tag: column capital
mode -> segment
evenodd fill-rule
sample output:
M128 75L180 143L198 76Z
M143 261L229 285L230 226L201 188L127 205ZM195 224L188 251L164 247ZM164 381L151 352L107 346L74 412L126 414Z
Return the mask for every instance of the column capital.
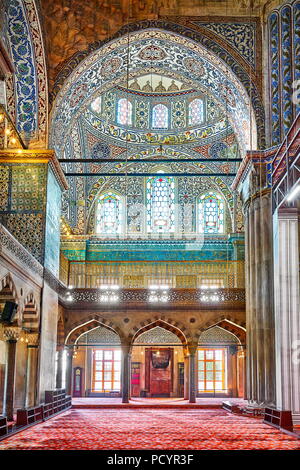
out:
M27 347L37 347L39 344L39 335L36 333L32 333L27 336L27 338L28 342Z
M19 327L4 327L3 335L5 340L8 341L18 341L20 338L22 329Z
M187 346L188 351L189 355L193 356L195 355L198 348L198 342L190 342L192 343L188 343Z

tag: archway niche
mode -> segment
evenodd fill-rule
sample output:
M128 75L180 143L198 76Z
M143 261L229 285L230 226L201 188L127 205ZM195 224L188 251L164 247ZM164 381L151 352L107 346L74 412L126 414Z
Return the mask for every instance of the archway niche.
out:
M97 321L93 321L81 326L74 331L70 335L67 342L70 347L67 354L72 355L72 395L75 397L121 397L121 360L122 356L120 335L112 328Z
M184 396L184 346L186 342L185 336L181 330L165 322L156 321L139 329L132 341L131 370L131 397L147 397L152 398L159 397L168 398Z
M245 381L245 358L244 345L236 334L236 332L228 331L226 322L224 321L209 328L201 333L199 338L197 356L196 374L197 394L200 397L244 397Z

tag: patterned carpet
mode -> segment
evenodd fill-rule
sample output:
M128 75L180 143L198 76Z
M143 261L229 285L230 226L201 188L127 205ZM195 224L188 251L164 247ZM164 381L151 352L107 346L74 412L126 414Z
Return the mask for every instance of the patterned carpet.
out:
M175 409L171 410L121 409L117 410L113 409L91 410L72 409L48 421L21 432L5 440L0 442L0 450L8 449L27 450L65 450L69 449L94 450L149 449L183 449L254 450L300 450L300 440L280 432L257 419L230 414L223 410L187 410Z

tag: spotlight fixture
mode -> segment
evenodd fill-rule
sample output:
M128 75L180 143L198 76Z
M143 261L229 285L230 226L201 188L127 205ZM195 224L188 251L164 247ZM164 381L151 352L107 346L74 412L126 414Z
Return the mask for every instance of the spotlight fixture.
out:
M68 291L67 294L66 299L69 303L70 302L74 300L72 294L71 296L71 292Z
M169 286L165 285L151 285L150 287L149 285L150 294L148 300L149 302L154 303L164 303L168 302L169 298L168 293Z
M117 285L100 285L101 294L100 297L100 302L107 303L113 303L118 301L120 296L116 294L120 287Z
M212 293L211 293L206 290L210 287L206 287L205 293L201 292L200 293L200 300L203 302L219 302L220 300L220 296L219 296L217 291L215 291Z

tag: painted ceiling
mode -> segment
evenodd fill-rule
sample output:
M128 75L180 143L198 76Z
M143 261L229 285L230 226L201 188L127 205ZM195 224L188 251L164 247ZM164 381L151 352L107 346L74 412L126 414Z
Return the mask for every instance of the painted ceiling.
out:
M80 54L89 48L90 44L100 40L105 40L118 32L125 23L150 19L155 20L160 18L177 19L181 16L191 15L205 19L205 23L212 24L212 17L215 24L217 20L225 26L217 32L222 34L224 39L229 45L234 44L239 48L234 36L228 34L228 16L245 18L244 24L249 25L254 17L258 17L266 14L267 10L278 5L278 0L186 0L182 1L174 0L158 0L154 1L146 0L142 1L138 0L90 0L86 2L79 0L68 1L64 0L39 0L45 33L51 88L59 71L66 62L75 54Z
M63 164L65 171L91 173L87 178L69 177L70 189L63 202L64 213L75 234L88 231L87 222L90 218L90 209L99 191L108 185L111 178L97 176L98 172L111 173L156 172L158 168L156 163L147 163L147 159L171 158L176 161L164 164L163 171L175 173L225 173L211 183L211 187L218 188L230 199L232 177L226 177L226 173L236 173L239 164L230 162L231 158L239 158L249 145L249 111L251 107L244 87L223 61L200 45L179 35L156 29L149 29L129 34L129 48L127 35L115 40L92 53L82 61L66 81L57 96L52 111L52 124L50 145L54 147L58 156L66 159L93 158L116 159L115 163L82 162ZM167 100L171 107L177 102L186 105L187 97L202 96L205 102L206 116L201 125L190 128L185 124L162 131L134 126L120 126L116 121L116 103L119 96L130 96L134 101L134 110L137 103L157 98ZM204 158L204 162L182 163L181 159ZM222 158L228 161L212 162L211 158ZM124 158L126 162L119 162L118 158ZM145 162L135 163L136 158ZM103 104L99 108L99 99ZM110 106L106 105L109 97Z
M215 100L226 116L237 137L242 151L250 147L250 126L249 119L251 107L246 91L233 74L224 64L221 60L199 45L180 36L162 31L149 29L144 31L131 34L128 49L128 37L123 37L110 43L89 56L73 73L57 97L52 116L52 127L51 144L55 149L58 155L61 155L64 142L76 120L96 97L116 85L123 83L126 76L132 78L144 72L165 74L182 80L190 86ZM255 122L252 122L253 140L255 140ZM205 133L201 138L205 141Z

